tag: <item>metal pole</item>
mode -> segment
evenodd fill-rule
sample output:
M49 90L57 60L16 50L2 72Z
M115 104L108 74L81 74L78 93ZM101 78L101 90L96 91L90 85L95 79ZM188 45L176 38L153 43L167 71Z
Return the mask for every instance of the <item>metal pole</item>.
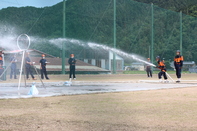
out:
M26 77L27 73L26 75L26 69L27 68L23 67L24 74L23 77L24 75L25 88L27 87L27 83L26 81L27 75ZM23 64L24 66L26 63L26 61L24 61ZM26 51L25 52L26 54ZM25 59L25 58L24 57L24 59Z
M182 11L180 11L180 54L182 54Z
M3 64L3 68L5 66L5 62L4 55L2 52Z
M8 66L4 69L3 73L0 75L0 80L1 78L10 66L12 63L10 62Z
M116 0L114 0L114 37L113 35L114 39L114 47L116 50ZM113 54L113 74L116 74L116 55L114 51Z
M174 81L170 75L166 72L166 74L172 81L173 83Z
M63 0L63 38L65 38L66 34L66 28L65 30L66 22L65 24L66 20L66 2L67 1ZM65 74L65 44L63 41L62 46L62 74Z
M153 63L154 57L154 6L152 2L151 7L151 63ZM152 68L153 70L153 67Z
M37 74L37 75L41 82L43 87L46 88L41 78L40 77L40 76L36 68L37 67L33 65L34 68Z
M23 69L24 59L25 51L23 49L23 52L21 64L20 73L18 87L18 91L20 89L21 79Z

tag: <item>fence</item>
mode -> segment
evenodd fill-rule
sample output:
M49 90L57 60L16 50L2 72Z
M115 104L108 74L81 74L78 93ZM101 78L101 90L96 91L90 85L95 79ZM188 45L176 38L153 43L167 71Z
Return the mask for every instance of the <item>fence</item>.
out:
M180 12L176 12L164 9L154 5L155 4L146 4L129 0L116 0L116 48L120 49L128 53L135 53L140 55L144 57L152 57L153 60L157 55L163 58L167 61L172 61L176 50L181 50L184 56L185 60L189 61L196 60L197 56L197 52L195 51L197 47L197 19L193 17L183 14ZM67 37L79 39L85 41L90 41L114 47L114 0L102 0L98 2L93 3L88 0L80 0L81 4L71 5L68 2L67 7L67 24L66 28L67 32ZM68 46L67 51L68 55L72 49L72 53L75 49L79 57L88 57L86 56L97 57L92 55L87 55L89 50L85 47L82 49L80 46L79 48ZM72 34L73 28L76 30L75 34ZM76 10L70 11L74 6ZM71 21L80 21L74 23Z

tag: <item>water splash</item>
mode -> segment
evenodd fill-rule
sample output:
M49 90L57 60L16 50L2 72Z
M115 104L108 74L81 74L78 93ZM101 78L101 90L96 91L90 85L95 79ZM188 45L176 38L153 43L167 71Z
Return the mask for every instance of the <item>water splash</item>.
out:
M114 53L124 57L125 58L133 59L133 60L144 63L151 66L155 66L155 65L134 54L129 54L122 51L118 49L112 48L108 46L91 42L85 42L80 40L74 39L60 38L54 39L50 39L50 40L37 37L30 36L32 44L33 43L40 43L44 42L46 43L50 43L56 46L61 49L62 48L62 44L63 42L69 44L71 43L77 45L84 47L88 47L94 50L97 50L102 49L107 51L111 51L114 52ZM8 50L17 50L18 48L16 42L18 36L16 34L12 33L9 33L12 35L2 35L0 36L0 47L5 49ZM2 34L2 31L0 31L1 34Z
M129 54L122 51L118 49L112 48L108 46L104 45L91 42L85 42L78 40L74 39L58 38L59 39L55 39L49 40L50 43L56 45L60 48L61 48L60 44L58 43L63 43L63 42L67 43L66 42L78 45L85 47L89 47L96 50L96 49L100 50L98 49L103 49L105 50L114 52L114 53L119 55L122 56L133 59L133 60L144 63L148 65L156 67L155 66L155 65L145 60L142 60L144 59L138 57L137 55L133 54Z
M0 40L0 47L5 49L8 50L14 50L18 49L16 42L16 37L14 36L9 36L11 35L7 36L3 36L3 38L1 35Z
M137 58L137 56L133 54L129 54L122 51L118 49L112 48L107 46L94 43L89 42L88 45L92 48L94 48L98 47L102 48L106 50L109 50L115 53L125 57L132 58L134 60L147 64L151 66L154 66L155 68L155 65L151 63L146 61L139 58Z

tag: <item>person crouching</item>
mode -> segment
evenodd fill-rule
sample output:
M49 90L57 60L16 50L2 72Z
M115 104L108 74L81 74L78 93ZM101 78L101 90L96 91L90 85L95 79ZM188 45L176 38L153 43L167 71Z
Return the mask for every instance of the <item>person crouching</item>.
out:
M156 60L158 65L157 68L159 68L161 70L158 74L159 81L162 82L162 75L164 78L164 82L168 82L167 79L168 79L166 73L166 68L164 63L161 59L160 61L160 57L158 56L157 55Z

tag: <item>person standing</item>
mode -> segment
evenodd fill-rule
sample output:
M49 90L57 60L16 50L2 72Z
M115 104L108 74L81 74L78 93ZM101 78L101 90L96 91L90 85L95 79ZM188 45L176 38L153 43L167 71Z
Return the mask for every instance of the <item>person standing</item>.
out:
M11 67L10 79L12 79L12 75L14 75L14 79L17 79L16 72L17 65L15 64L17 63L16 54L14 54L10 59L11 64L10 69Z
M30 74L33 80L37 80L36 79L33 74L32 70L31 70L33 62L32 64L31 60L29 56L29 53L26 53L25 63L26 73L26 77L29 81L29 74Z
M152 77L152 73L151 66L147 64L145 65L145 69L147 73L147 77ZM150 58L147 58L148 62L150 62Z
M70 70L69 79L71 80L72 79L72 75L73 75L73 79L76 79L75 72L75 67L76 61L74 57L74 54L71 54L69 59L68 62L70 66Z
M47 80L49 80L49 79L47 75L46 67L47 61L45 58L45 56L43 53L42 58L40 61L40 67L41 75L41 79L44 79L44 75Z
M156 67L160 69L160 72L158 74L159 81L162 82L162 76L163 76L165 81L163 82L168 82L167 79L168 79L166 73L166 68L164 63L161 59L160 61L160 57L158 56L157 55L156 59L158 66Z
M180 55L180 50L177 50L176 53L176 55L174 59L174 66L176 71L176 75L178 79L176 82L180 82L181 76L181 71L183 64L183 59L184 61L183 56Z

